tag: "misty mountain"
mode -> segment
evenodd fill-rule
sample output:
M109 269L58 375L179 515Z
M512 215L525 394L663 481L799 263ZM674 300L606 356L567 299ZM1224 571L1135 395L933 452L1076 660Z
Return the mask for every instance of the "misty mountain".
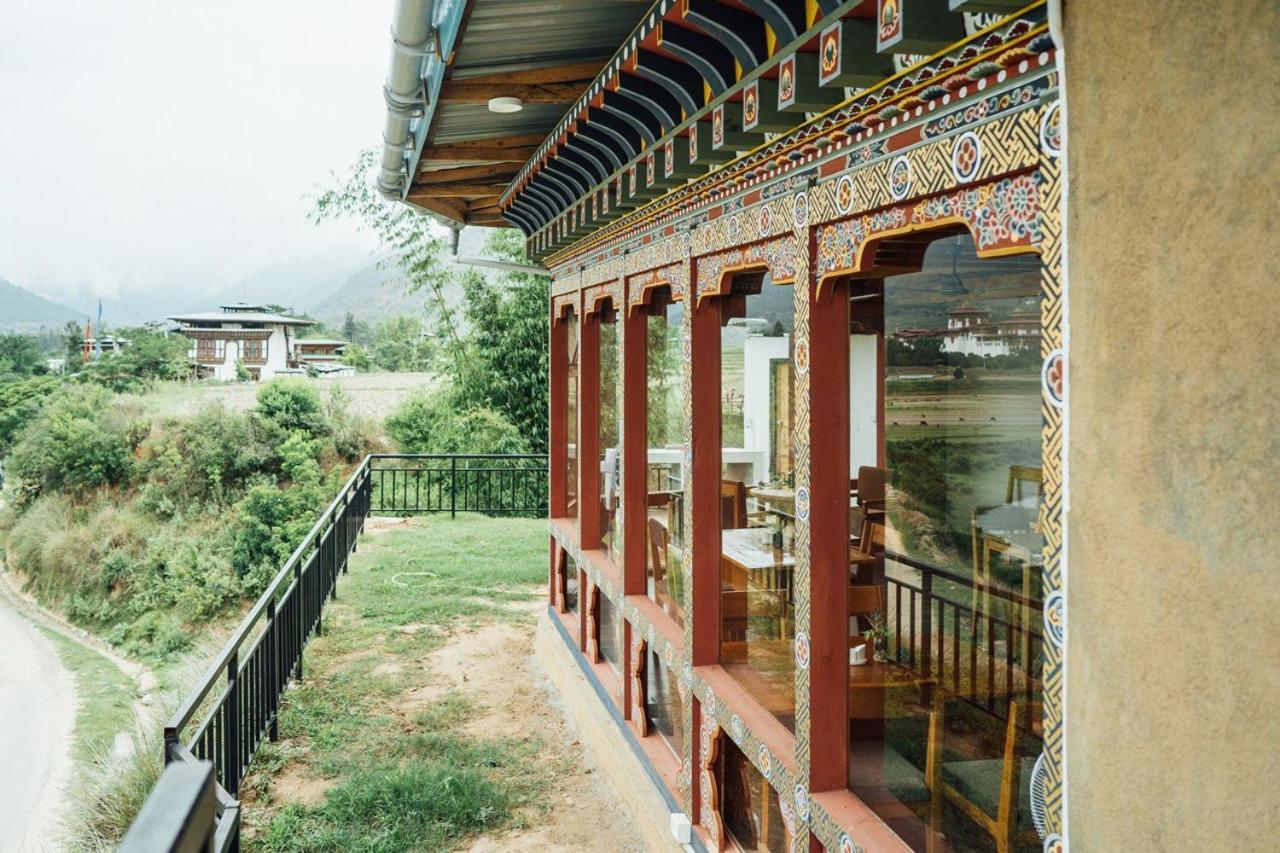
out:
M69 307L49 300L0 278L0 332L33 331L42 327L57 328L69 321L84 322L85 315Z
M217 310L220 305L241 302L282 305L300 312L314 313L314 308L339 290L350 277L370 264L369 253L357 251L335 251L316 256L286 260L268 266L225 289L202 298L199 302L186 305L184 310L197 311Z

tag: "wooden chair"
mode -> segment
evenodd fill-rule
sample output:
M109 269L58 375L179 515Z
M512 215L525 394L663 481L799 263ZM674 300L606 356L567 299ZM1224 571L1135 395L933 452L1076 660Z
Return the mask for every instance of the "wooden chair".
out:
M883 520L886 503L886 489L887 469L870 466L860 466L858 477L850 481L850 531L851 541L857 542L864 522L868 519Z
M653 581L655 594L661 589L661 585L665 584L667 570L668 532L666 526L656 518L649 518L648 525L650 560L650 571Z
M744 528L748 526L747 509L747 492L745 483L740 481L722 480L720 488L721 530Z
M855 568L866 565L875 565L883 556L885 548L885 524L882 517L878 520L874 518L864 518L860 535L857 543L850 547L849 555L850 565Z
M946 761L944 757L944 700L939 698L930 714L927 741L925 780L931 794L932 825L940 825L944 798L950 801L994 838L998 853L1010 853L1020 841L1036 841L1034 829L1026 826L1019 832L1019 816L1030 822L1030 796L1028 786L1023 780L1030 775L1035 759L1018 756L1018 721L1028 715L1033 729L1040 721L1041 703L1010 701L1002 758Z
M1023 498L1023 483L1033 483L1036 487L1037 498L1043 495L1043 471L1041 467L1018 466L1010 466L1008 473L1005 500L1006 504L1014 502L1016 492L1016 498L1020 503Z
M886 614L886 587L880 584L851 584L848 591L848 606L850 619L866 617L874 613L880 613L883 619ZM860 618L856 629L850 631L849 647L853 648L864 643Z

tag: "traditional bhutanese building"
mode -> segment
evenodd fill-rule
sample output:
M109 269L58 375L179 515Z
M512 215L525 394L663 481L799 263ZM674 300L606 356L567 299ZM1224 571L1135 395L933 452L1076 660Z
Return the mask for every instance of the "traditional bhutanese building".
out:
M252 380L266 380L278 375L303 375L293 354L296 330L312 325L312 321L267 312L266 306L238 303L221 306L221 311L178 315L168 318L179 324L178 332L192 341L189 356L196 369L198 378L210 378L221 381L235 381L241 365Z
M1275 402L1258 390L1274 372L1273 241L1262 209L1275 209L1275 4L1025 2L1018 0L661 0L652 3L525 0L401 1L396 12L380 189L448 223L517 227L550 277L550 530L547 608L534 648L593 752L655 849L1003 851L1085 849L1264 849L1275 845L1274 773L1278 587L1257 571L1276 562L1257 537L1280 509L1249 460L1274 468ZM942 334L950 352L1038 354L964 382L892 382L887 336ZM1231 325L1219 337L1191 316Z

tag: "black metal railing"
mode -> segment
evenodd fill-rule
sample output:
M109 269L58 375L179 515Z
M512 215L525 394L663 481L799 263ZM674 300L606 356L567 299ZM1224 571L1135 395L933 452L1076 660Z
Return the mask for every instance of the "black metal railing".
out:
M324 601L337 597L336 578L347 571L349 557L369 515L441 512L476 512L511 515L546 514L546 456L390 455L367 455L288 559L164 728L165 762L208 768L214 787L214 825L192 825L208 821L209 809L190 809L190 818L177 823L151 821L144 833L132 826L128 839L147 838L148 849L175 849L182 839L213 840L204 849L239 850L239 788L263 739L276 740L280 701L291 680L302 675L304 645L321 629ZM138 818L158 813L152 802L193 802L199 796L197 774L165 772ZM156 838L172 831L162 843Z
M500 516L546 516L548 503L548 468L546 455L404 454L371 456L372 513L412 514L472 512Z
M888 598L886 619L890 640L888 651L893 658L954 695L1003 720L1007 715L1009 699L1034 700L1040 689L1039 663L1043 650L1043 603L991 584L982 584L927 562L890 551L885 554L886 564L897 564L915 570L920 579L915 583L903 577L886 576Z

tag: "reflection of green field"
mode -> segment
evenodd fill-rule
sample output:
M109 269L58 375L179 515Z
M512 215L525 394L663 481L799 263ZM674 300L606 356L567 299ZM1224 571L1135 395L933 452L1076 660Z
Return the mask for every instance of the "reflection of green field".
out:
M891 447L898 442L908 442L917 447L924 439L939 443L926 460L915 459L935 468L929 479L945 482L945 508L942 519L935 516L933 533L950 533L945 554L916 552L917 556L937 561L968 576L971 570L971 515L974 508L1004 503L1010 465L1036 466L1040 465L1040 387L1037 375L1001 374L973 371L964 381L945 378L919 382L890 381L887 387L886 414L886 438ZM917 551L913 545L929 532L898 517L897 523L909 552ZM893 477L896 486L903 488L903 477Z

